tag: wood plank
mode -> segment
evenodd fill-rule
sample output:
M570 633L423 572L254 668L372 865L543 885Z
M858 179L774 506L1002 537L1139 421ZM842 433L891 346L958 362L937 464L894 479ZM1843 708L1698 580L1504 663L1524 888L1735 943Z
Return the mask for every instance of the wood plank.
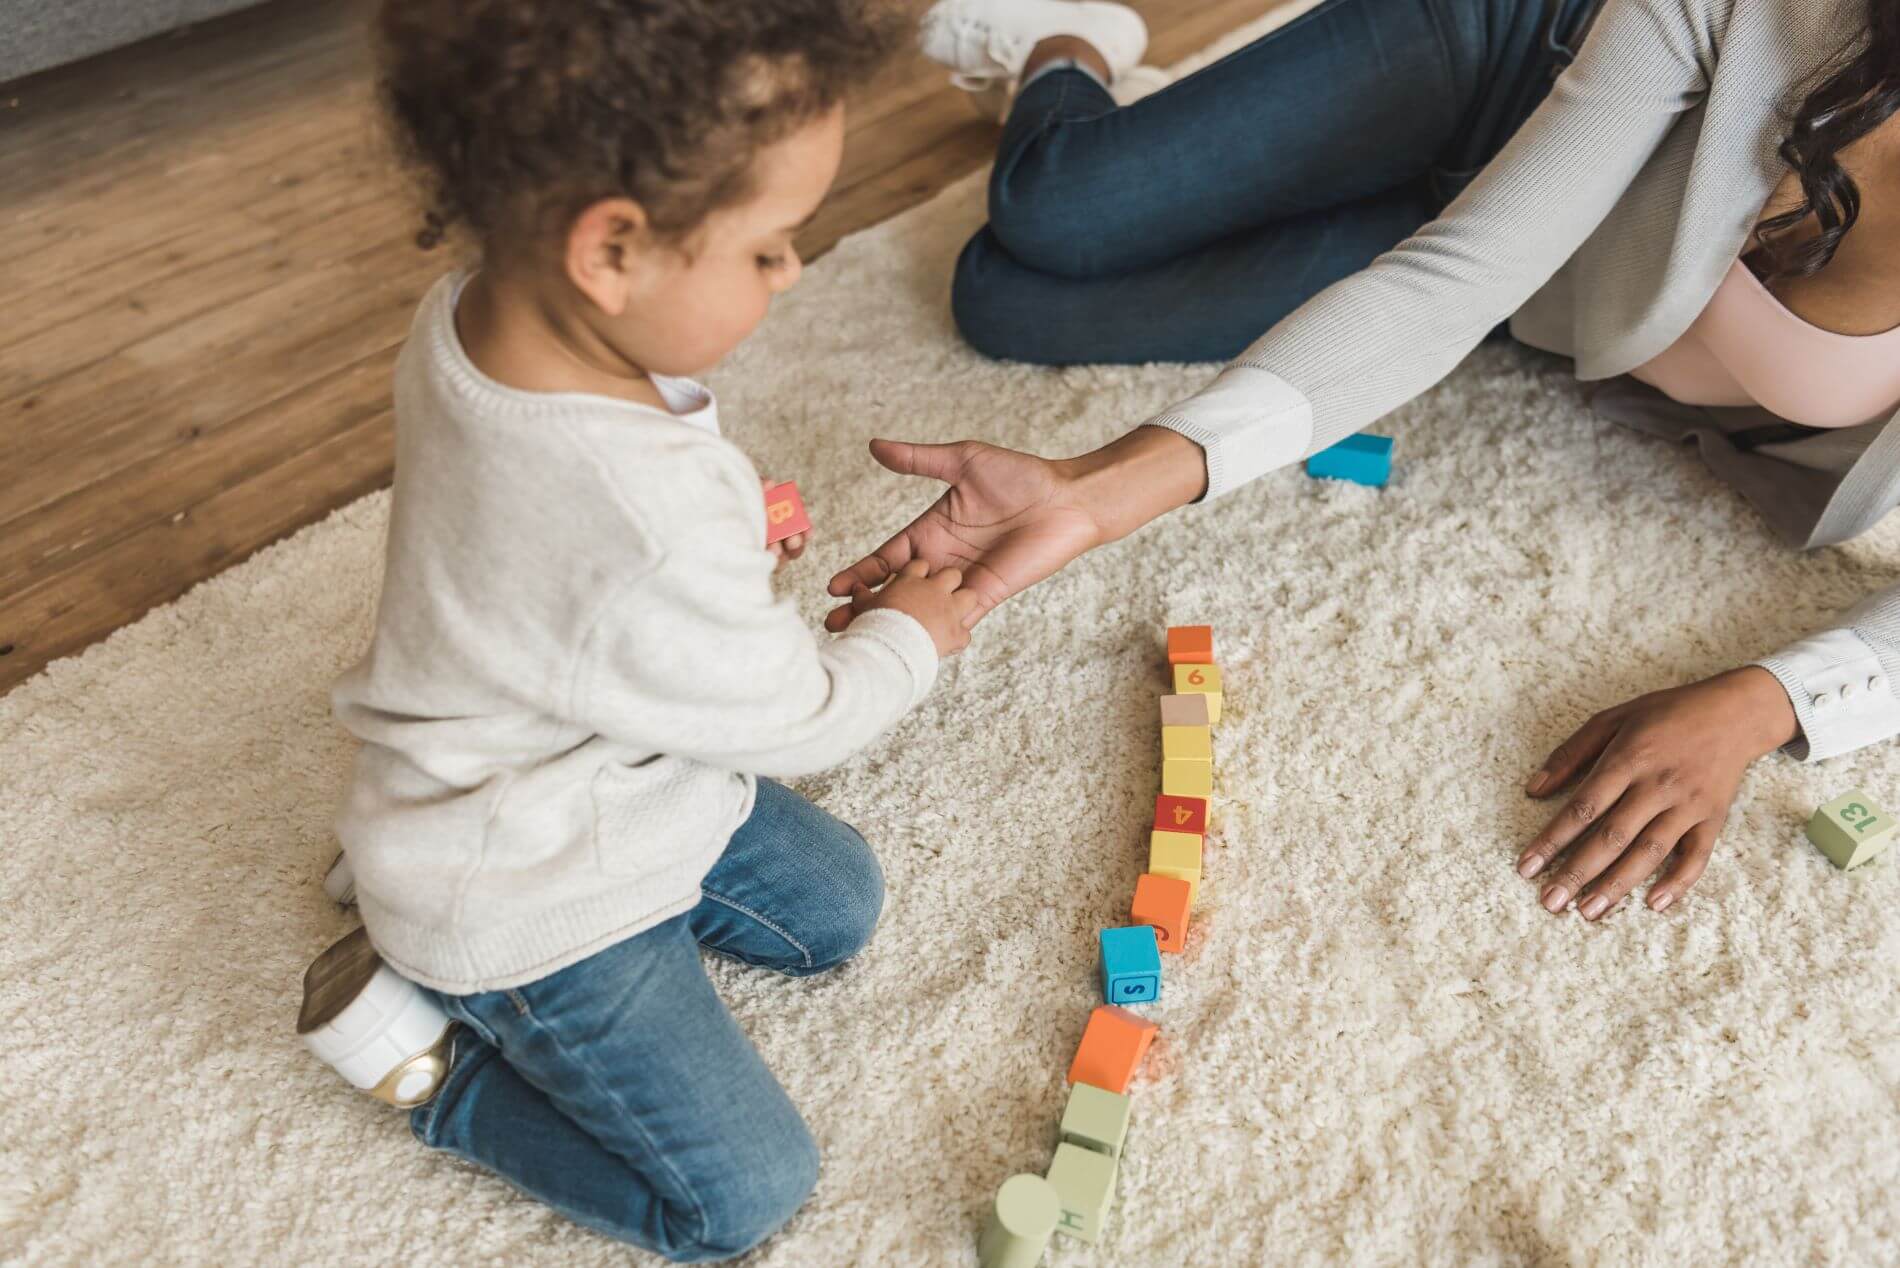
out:
M355 499L387 485L393 470L393 419L386 410L272 468L269 479L245 481L200 504L181 508L164 522L96 557L96 567L68 570L8 598L0 613L0 665L7 686L15 685L59 657L76 653L124 623L126 612L142 613L173 599L195 584Z
M274 481L283 456L319 446L389 409L389 386L400 344L392 340L390 345L284 398L264 404L221 429L196 435L116 474L113 479L85 485L34 515L22 516L0 539L0 574L16 592L29 590L173 518L180 509L209 501L222 490L254 481Z

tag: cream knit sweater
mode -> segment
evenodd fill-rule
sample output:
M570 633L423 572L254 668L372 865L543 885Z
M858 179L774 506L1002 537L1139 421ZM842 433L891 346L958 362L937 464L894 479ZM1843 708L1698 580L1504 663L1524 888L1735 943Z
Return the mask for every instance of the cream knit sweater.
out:
M514 392L484 377L462 352L452 318L461 278L446 278L423 302L396 371L397 465L386 574L371 648L334 689L335 716L364 743L338 821L372 943L392 966L415 981L453 994L499 989L537 979L693 907L701 880L752 808L756 774L796 776L835 764L871 742L924 697L938 667L933 640L915 620L894 611L867 612L837 639L819 637L773 589L760 480L743 453L719 437L711 398L694 384L662 385L699 402L677 415L601 397Z

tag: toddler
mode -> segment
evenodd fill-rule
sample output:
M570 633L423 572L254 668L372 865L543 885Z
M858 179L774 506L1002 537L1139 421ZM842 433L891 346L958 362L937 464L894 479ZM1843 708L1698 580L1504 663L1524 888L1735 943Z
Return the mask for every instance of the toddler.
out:
M407 1109L422 1142L479 1164L584 1225L682 1262L726 1258L751 1248L789 1219L815 1184L818 1152L796 1109L717 997L702 966L702 948L793 976L825 972L865 946L882 905L882 873L860 834L765 776L817 772L859 751L925 697L942 656L962 648L976 600L956 572L913 569L877 594L843 634L826 642L773 593L761 478L721 433L712 395L688 377L738 345L800 273L793 237L812 217L840 165L843 92L871 71L891 41L888 21L853 0L384 0L378 23L385 97L399 139L429 183L431 239L459 226L480 249L478 268L441 279L423 302L396 371L397 465L384 585L371 649L334 691L338 720L364 742L339 819L338 891L352 878L365 927L311 966L300 1030L353 1083Z

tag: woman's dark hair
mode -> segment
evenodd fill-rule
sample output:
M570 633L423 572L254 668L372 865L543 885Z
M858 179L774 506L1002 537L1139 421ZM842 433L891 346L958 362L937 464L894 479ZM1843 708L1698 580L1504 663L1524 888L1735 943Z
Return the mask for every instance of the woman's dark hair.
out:
M450 226L464 226L488 246L505 234L543 235L603 198L628 197L641 204L657 237L674 242L688 235L709 213L746 197L755 153L827 111L879 64L895 42L894 16L880 0L383 0L377 22L381 93L398 147L425 179L428 219L419 244L433 247Z
M1814 276L1828 265L1861 213L1859 186L1838 159L1841 151L1878 128L1900 109L1900 0L1868 0L1868 29L1822 73L1824 77L1796 111L1788 137L1781 144L1779 154L1798 177L1805 197L1796 207L1761 222L1758 231L1768 279ZM1806 237L1797 233L1811 216L1818 225L1819 233Z

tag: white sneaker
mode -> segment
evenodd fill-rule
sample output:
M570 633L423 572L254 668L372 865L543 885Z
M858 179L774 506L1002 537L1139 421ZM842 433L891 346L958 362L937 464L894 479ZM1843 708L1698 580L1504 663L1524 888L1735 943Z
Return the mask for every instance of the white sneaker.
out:
M339 852L323 881L323 890L332 900L341 906L348 907L356 905L355 881L353 871L345 853Z
M1088 42L1102 54L1116 77L1137 66L1146 50L1149 32L1135 9L1105 0L938 0L921 23L920 46L925 56L953 70L952 83L974 93L1018 78L1036 43L1055 36L1073 36Z
M397 1108L410 1109L430 1101L445 1080L450 1069L452 1021L421 989L389 968L369 943L366 930L360 928L321 954L305 973L303 1002L296 1029L309 1049L354 1086Z

